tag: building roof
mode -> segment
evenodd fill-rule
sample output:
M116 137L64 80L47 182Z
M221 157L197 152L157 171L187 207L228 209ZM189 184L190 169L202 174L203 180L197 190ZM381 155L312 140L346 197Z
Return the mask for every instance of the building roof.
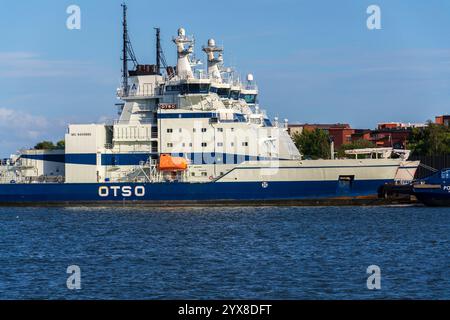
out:
M345 129L349 129L351 128L349 124L343 124L339 123L333 124L313 124L306 123L302 124L289 124L289 127L295 128L304 127L313 127L321 129L340 128Z

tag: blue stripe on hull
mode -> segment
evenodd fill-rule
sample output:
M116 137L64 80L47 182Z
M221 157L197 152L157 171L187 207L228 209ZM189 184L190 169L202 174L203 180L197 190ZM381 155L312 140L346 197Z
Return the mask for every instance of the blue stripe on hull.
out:
M191 160L191 163L195 165L218 164L239 164L245 161L253 161L268 160L269 158L265 157L236 154L218 153L213 152L211 153L172 153L173 156L186 157ZM129 166L138 165L142 162L146 162L150 157L157 158L160 156L156 153L131 153L127 154L123 153L116 153L114 154L101 154L101 165L106 166ZM21 157L25 159L56 162L69 164L92 165L97 165L97 154L66 154L64 155L22 155Z
M268 160L283 161L290 159L271 159L267 157L225 153L219 153L214 152L210 153L172 153L172 156L179 157L185 157L189 159L193 165L233 164L240 164L246 161L266 161ZM158 159L159 153L117 153L115 154L101 154L101 165L106 166L127 166L138 165L142 162L146 162L150 157ZM64 155L22 155L21 157L25 159L58 162L71 164L90 165L97 165L97 154L66 154ZM336 165L334 166L321 166L299 167L283 167L286 169L305 169L328 168L360 168L360 165L348 166L342 166ZM398 167L394 164L386 165L367 165L364 167ZM245 167L240 169L252 170L261 168Z
M180 201L247 200L289 200L318 199L338 197L352 197L376 195L380 186L391 180L366 180L364 181L354 181L351 188L344 188L336 181L280 182L270 182L265 189L262 182L200 183L165 183L143 184L136 183L104 184L0 184L0 203L17 202L34 202L38 203L53 202L74 202L107 201ZM104 196L99 195L100 187ZM145 189L145 195L135 195L142 193Z
M217 115L214 113L204 113L201 112L197 113L187 112L185 113L160 113L158 116L159 119L207 119L215 117Z
M189 159L193 165L222 164L239 164L245 161L257 161L268 160L269 158L265 157L234 154L218 153L212 152L214 153L172 153L171 155L175 157L185 157ZM142 162L146 162L149 157L158 158L158 153L146 154L137 154L102 154L101 159L101 164L105 166L117 165L118 166L129 165L127 166L138 165ZM93 163L95 165L95 158Z

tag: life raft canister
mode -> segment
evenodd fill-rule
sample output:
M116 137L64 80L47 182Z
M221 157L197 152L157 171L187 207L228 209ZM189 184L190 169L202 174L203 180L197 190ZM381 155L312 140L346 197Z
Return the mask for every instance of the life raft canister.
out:
M171 155L167 154L161 154L160 156L158 168L161 171L183 171L187 170L188 166L188 162L186 159L178 157L172 157Z

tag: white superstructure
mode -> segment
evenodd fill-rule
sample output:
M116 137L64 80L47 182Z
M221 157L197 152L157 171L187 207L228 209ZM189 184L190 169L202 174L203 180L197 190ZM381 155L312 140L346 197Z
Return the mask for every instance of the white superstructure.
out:
M177 37L173 38L177 54L177 68L168 67L163 75L155 66L141 65L129 72L128 87L119 89L119 118L111 123L70 125L65 136L66 151L36 152L29 151L22 153L17 165L22 168L15 180L34 182L30 177L43 177L40 181L46 181L47 176L54 176L68 183L165 182L210 182L287 181L336 181L340 179L388 180L394 177L402 160L388 159L370 160L301 160L301 155L287 132L287 120L280 123L277 118L272 123L258 102L258 90L253 74L248 74L244 83L233 69L224 66L223 48L216 45L215 39L210 39L202 49L206 55L207 70L199 70L192 56L195 48L193 38L186 36L186 31L180 27ZM162 169L160 162L161 154L184 159L187 164L186 168ZM9 174L6 180L12 179ZM52 152L57 154L49 157Z
M187 172L177 173L177 178L186 181L210 181L218 178L245 161L270 159L275 160L289 160L300 159L300 155L285 129L273 126L257 104L258 91L251 74L246 84L236 81L223 67L222 48L216 47L213 39L209 40L207 46L203 48L207 55L208 65L207 73L192 72L190 56L194 50L193 41L187 37L184 28L179 28L178 36L173 39L178 54L176 74L163 76L152 71L146 72L142 66L135 72L130 72L128 95L121 95L120 118L111 125L70 125L66 137L66 182L113 182L126 180L132 177L141 179L160 180L165 176L152 174L151 166L156 164L160 154L168 154L187 159L190 164Z

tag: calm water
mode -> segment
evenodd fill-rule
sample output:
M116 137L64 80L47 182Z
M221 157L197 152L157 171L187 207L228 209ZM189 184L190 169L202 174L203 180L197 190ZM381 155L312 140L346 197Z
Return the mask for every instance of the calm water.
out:
M49 208L0 208L0 299L32 298L69 299L228 299L251 298L257 299L430 298L450 299L450 208L439 209L412 207L278 208L203 208L173 209ZM381 269L381 291L369 291L366 286L366 270L369 265L378 265ZM70 291L66 286L68 265L77 265L81 268L82 290Z

